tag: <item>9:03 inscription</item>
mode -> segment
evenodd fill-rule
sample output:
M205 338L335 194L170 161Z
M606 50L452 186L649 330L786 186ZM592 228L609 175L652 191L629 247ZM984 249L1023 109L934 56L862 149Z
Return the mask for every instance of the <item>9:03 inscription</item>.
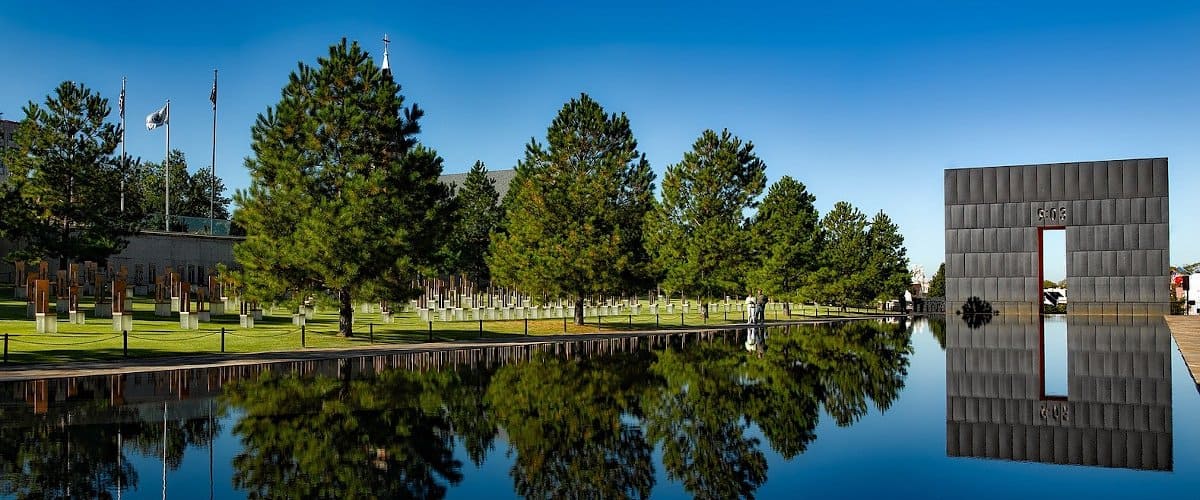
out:
M1067 222L1068 210L1064 205L1060 207L1047 209L1043 208L1038 208L1037 213L1038 221L1043 223L1048 222L1054 223Z

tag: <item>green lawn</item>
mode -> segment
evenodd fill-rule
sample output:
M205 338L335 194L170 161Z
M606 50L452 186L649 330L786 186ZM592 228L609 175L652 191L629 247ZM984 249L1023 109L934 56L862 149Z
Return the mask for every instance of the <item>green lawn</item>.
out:
M290 312L282 308L264 309L264 317L251 329L240 328L237 314L214 316L211 322L200 323L200 330L180 330L177 316L162 319L153 315L153 299L134 298L134 329L128 333L128 357L142 357L221 352L222 328L226 353L242 353L302 349L301 329L293 325ZM90 301L79 306L89 316L85 325L69 324L65 313L59 315L58 334L36 334L33 320L25 319L25 301L12 299L12 288L2 287L0 294L0 335L8 334L8 364L119 359L123 357L123 334L112 329L111 320L92 318ZM482 336L489 338L511 337L533 335L672 328L741 323L740 313L730 313L728 322L723 313L713 312L706 324L695 307L690 312L681 318L680 313L655 315L588 317L586 325L577 325L558 319L483 321ZM351 347L385 343L416 343L430 340L430 323L420 320L415 312L398 313L393 324L383 324L379 312L365 313L360 307L355 309L353 338L337 337L337 315L334 309L319 309L304 329L304 347ZM432 338L440 341L473 339L481 337L479 321L442 322L434 320L432 324ZM810 318L817 312L810 306L793 309L793 320ZM767 320L789 320L781 311L768 311ZM852 310L850 316L877 313L873 310ZM822 309L821 316L828 316L830 311Z

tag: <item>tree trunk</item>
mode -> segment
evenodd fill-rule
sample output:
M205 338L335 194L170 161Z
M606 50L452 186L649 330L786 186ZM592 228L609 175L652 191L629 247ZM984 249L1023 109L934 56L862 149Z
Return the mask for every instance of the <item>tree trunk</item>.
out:
M584 325L584 302L582 298L577 298L574 305L574 312L575 324L580 326Z
M339 327L338 334L339 336L348 338L353 336L352 328L353 314L353 306L349 288L341 288L338 292L340 306L339 313Z
M792 315L790 307L790 302L786 301L783 302L783 306L785 313L785 315L790 319Z
M709 319L709 309L707 301L702 301L701 307L702 317L705 322Z

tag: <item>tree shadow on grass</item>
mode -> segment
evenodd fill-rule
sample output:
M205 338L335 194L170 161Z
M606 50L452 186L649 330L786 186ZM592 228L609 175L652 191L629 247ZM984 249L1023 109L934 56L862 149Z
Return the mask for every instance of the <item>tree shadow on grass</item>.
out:
M26 320L26 307L25 302L3 301L5 302L0 302L0 320Z

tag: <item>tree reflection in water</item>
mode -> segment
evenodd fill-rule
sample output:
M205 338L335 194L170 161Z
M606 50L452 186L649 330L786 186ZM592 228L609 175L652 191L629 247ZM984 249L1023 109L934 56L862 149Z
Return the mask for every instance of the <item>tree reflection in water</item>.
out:
M256 498L439 498L444 496L448 485L462 480L461 463L453 457L455 418L476 418L447 408L460 402L443 396L463 397L462 387L470 384L457 371L417 372L390 370L372 379L346 380L328 377L304 378L263 374L258 379L230 384L221 399L223 404L240 408L245 412L232 429L240 437L243 448L234 459L234 485ZM468 449L486 449L495 433L493 427L479 440L467 433Z
M763 352L746 353L739 335L662 349L570 359L541 354L530 361L488 369L390 370L355 380L346 375L304 376L271 373L226 384L217 400L242 448L232 461L233 486L256 498L440 498L463 479L463 463L454 456L459 446L476 466L496 457L496 440L503 440L513 463L509 471L516 494L537 497L648 497L656 484L655 448L661 449L663 474L698 498L752 497L769 476L763 441L786 460L801 455L814 440L822 412L838 426L850 426L872 410L887 411L904 385L912 334L902 326L869 322L773 329ZM72 422L40 415L21 405L0 406L0 494L23 498L112 497L118 483L128 491L139 481L123 450L159 457L163 454L163 422L152 414L128 419L131 408L115 408L98 396L95 405L72 408ZM217 431L206 419L169 419L166 436L167 467L177 468L188 445L204 446ZM117 449L117 433L123 434L124 450Z
M661 352L651 370L663 385L646 400L646 424L652 439L663 447L667 476L681 481L688 492L699 498L749 497L767 479L767 465L757 439L746 435L750 425L755 423L774 451L787 460L803 453L814 437L822 405L839 426L849 426L867 413L869 399L881 411L888 409L901 390L911 349L910 332L900 326L855 321L828 328L801 328L779 331L770 336L764 357L742 354L739 346L715 343L697 345L687 350Z
M759 449L759 440L745 436L749 424L746 410L754 404L748 382L743 376L746 362L737 345L711 343L698 345L686 350L668 350L660 352L651 370L660 386L645 397L646 425L651 438L663 447L663 464L669 478L682 482L685 489L698 498L731 498L750 494L766 480L766 458Z
M22 428L4 427L0 435L0 460L5 466L3 477L0 481L0 495L18 498L111 498L119 483L127 485L137 481L137 475L127 460L118 460L116 431L106 426L64 426L45 424ZM18 467L10 469L9 463Z
M62 411L39 415L26 405L0 405L0 477L0 496L19 498L115 498L119 489L126 492L138 489L139 477L125 451L133 450L138 455L162 459L164 455L164 423L158 411L140 413L139 409L114 407L106 398L99 397L83 404L74 404ZM181 463L186 446L207 446L211 436L220 432L219 420L204 418L176 419L166 420L165 460L170 470L176 470Z
M946 349L947 344L946 333L946 318L943 316L930 316L923 319L928 322L931 333L939 345L943 353Z
M886 411L902 388L911 346L910 333L900 326L855 321L830 327L806 327L773 333L763 357L743 353L739 342L703 342L678 348L569 360L546 355L486 372L434 371L422 372L390 371L370 380L305 379L268 376L229 387L223 401L246 411L232 430L242 438L244 450L235 460L235 484L257 496L315 497L377 495L392 497L440 497L462 478L461 465L452 455L458 439L476 464L482 464L502 428L514 461L510 471L516 493L534 497L558 496L565 492L584 497L647 497L655 485L654 446L662 446L665 474L698 498L750 497L767 479L766 457L750 427L757 426L773 450L788 460L802 453L812 443L822 407L840 427L853 424L873 407Z
M610 356L573 361L542 357L529 362L500 368L492 380L486 402L494 409L497 421L506 431L515 462L510 471L516 492L524 496L542 498L562 496L566 491L590 498L646 498L654 484L654 471L651 459L652 447L639 427L627 421L624 416L636 416L638 402L644 390L648 356L644 352L623 356Z

